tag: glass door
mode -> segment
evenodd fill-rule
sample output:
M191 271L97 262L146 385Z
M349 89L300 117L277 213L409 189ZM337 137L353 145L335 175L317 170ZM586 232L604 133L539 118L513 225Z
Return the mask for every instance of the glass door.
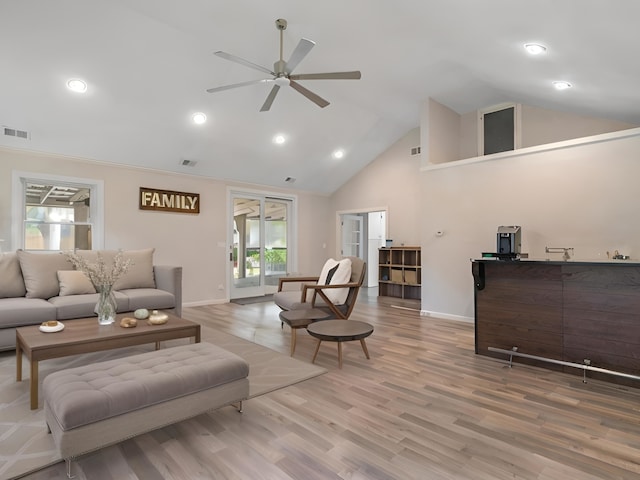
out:
M289 215L292 201L260 195L231 192L232 221L231 232L232 237L230 257L232 273L230 295L231 299L265 295L277 291L278 277L285 275L288 268L290 228Z
M262 251L261 247L263 234L262 228L263 206L261 199L244 196L238 196L234 194L232 198L232 217L233 237L231 258L232 264L232 279L231 298L239 298L262 295L264 294L264 285L261 266L262 260Z
M274 293L278 288L279 277L286 275L291 265L289 261L291 251L290 232L291 223L289 220L292 201L290 200L267 197L265 200L265 219L264 223L265 227L265 281L266 293Z

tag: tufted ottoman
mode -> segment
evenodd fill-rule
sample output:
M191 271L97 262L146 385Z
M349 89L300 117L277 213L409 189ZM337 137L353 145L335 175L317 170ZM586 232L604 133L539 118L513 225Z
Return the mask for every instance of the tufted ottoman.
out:
M228 404L239 403L239 411L249 392L249 366L242 358L217 346L206 343L194 343L59 371L46 376L43 383L45 418L61 456L67 463L67 472L70 477L72 459L83 454L203 413Z

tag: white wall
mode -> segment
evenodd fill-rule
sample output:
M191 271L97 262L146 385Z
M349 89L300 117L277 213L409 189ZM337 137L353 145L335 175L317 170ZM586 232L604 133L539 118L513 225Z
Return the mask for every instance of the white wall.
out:
M264 191L264 187L226 183L214 179L105 164L67 157L0 148L0 238L4 239L3 251L14 250L19 247L9 244L15 219L11 219L11 179L13 170L104 180L105 248L137 249L155 247L155 264L183 265L183 288L185 304L200 304L224 301L228 297L227 264L227 248L218 246L227 242L227 187L232 186ZM299 253L298 258L298 270L302 272L319 272L326 258L326 245L331 242L332 232L326 227L332 224L328 197L287 190L286 194L298 194ZM195 215L138 210L138 195L140 186L162 189L200 193L201 214ZM218 291L218 284L226 286L224 291ZM274 188L268 191L278 193Z
M421 184L423 199L419 220L422 227L423 275L422 311L462 319L473 318L473 283L470 260L496 250L496 230L499 225L520 225L522 229L522 251L536 258L546 258L545 246L573 247L576 260L606 259L606 252L618 251L640 261L640 224L638 218L640 167L640 128L549 145L423 168ZM434 235L439 229L445 232L441 238ZM560 253L550 257L560 261Z
M521 105L521 147L525 148L601 134L636 128L638 125L606 119L578 115L526 105ZM439 125L449 125L449 136L453 131L458 132L458 155L455 160L478 157L478 111L472 111L459 116L445 106L439 104L435 109L431 99L428 104L432 107L428 110L432 118L428 118L424 111L421 118L422 128L432 132L422 134L422 138L436 144L443 143L448 146L452 141L443 132L442 127L433 127ZM428 164L435 164L451 161L452 152L451 148L432 148ZM458 119L458 125L453 125L452 115L456 115Z
M330 210L335 217L340 211L363 212L378 210L386 210L387 238L392 239L395 245L416 246L420 244L420 230L418 222L420 207L420 156L410 156L410 149L418 145L420 140L420 129L416 128L412 130L398 141L333 194L330 201ZM334 228L334 239L331 246L334 255L339 255L339 248L335 239L337 233ZM334 217L334 224L338 223Z

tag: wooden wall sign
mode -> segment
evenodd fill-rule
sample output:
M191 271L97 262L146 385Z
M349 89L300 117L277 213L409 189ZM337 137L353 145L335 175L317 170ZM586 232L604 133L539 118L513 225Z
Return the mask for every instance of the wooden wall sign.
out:
M200 195L196 193L190 193L165 190L161 190L144 187L140 187L139 206L140 210L149 210L170 212L199 214L200 210Z

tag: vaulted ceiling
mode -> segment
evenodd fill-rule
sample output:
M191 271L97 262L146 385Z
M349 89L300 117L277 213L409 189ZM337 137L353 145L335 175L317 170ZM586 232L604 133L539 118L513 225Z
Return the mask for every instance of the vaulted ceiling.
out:
M538 0L530 3L519 0L328 0L313 2L294 0L3 0L0 4L0 125L27 133L27 138L0 134L0 145L263 185L331 193L412 128L420 125L420 105L430 97L461 114L504 102L517 102L539 107L640 124L640 28L640 2L628 0ZM265 78L264 73L213 55L222 50L270 69L279 57L279 35L274 20L287 19L283 56L286 61L301 37L317 43L294 72L307 73L361 70L361 80L299 80L303 85L331 103L322 109L290 87L282 88L269 112L259 112L273 84L260 84L208 94L207 88ZM82 78L89 86L85 95L68 91L65 85L69 78ZM528 42L541 42L549 50L538 57L528 56L522 46ZM560 92L551 86L554 80L567 80L573 87ZM194 112L206 113L207 121L200 126L191 122ZM276 134L284 135L283 145L271 142ZM337 148L345 152L340 160L331 155ZM184 159L196 162L192 167L182 166Z

